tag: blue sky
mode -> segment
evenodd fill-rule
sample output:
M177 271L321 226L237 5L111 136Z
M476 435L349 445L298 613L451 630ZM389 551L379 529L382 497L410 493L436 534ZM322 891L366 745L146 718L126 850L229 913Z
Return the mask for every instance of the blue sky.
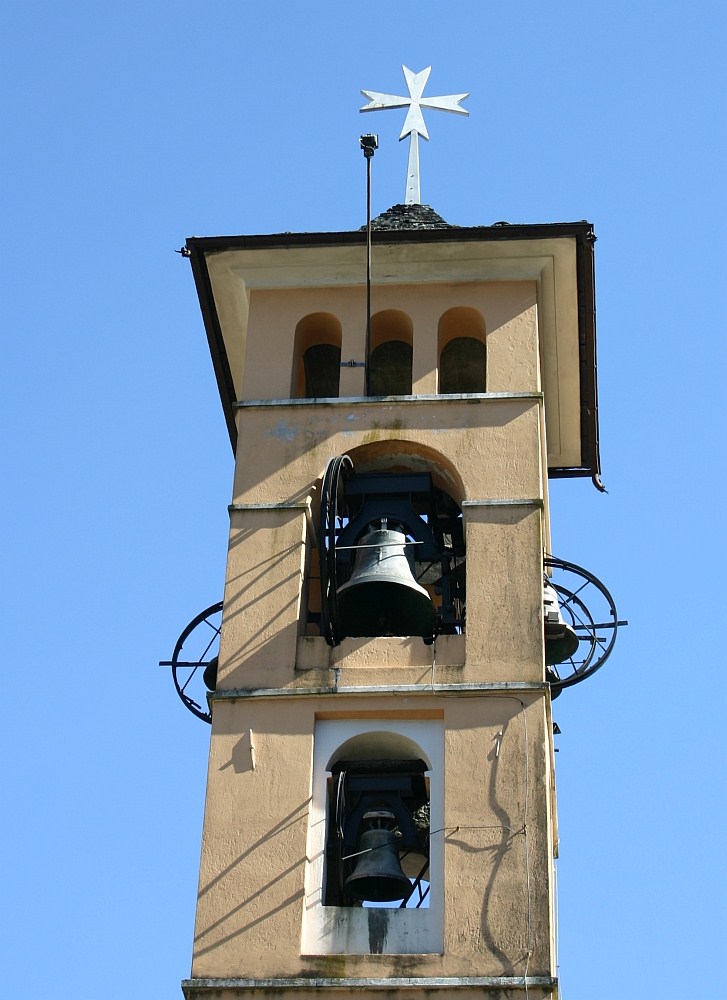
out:
M601 576L630 624L602 672L559 698L560 948L562 997L661 996L663 975L709 970L724 941L724 753L720 704L724 611L724 337L725 16L722 4L437 3L140 2L7 4L3 16L4 374L2 413L6 712L2 728L6 928L3 978L8 997L179 998L179 980L188 975L209 730L183 709L161 667L186 621L222 595L232 463L188 263L175 253L189 235L354 229L365 221L365 174L357 136L378 131L372 206L377 213L402 200L407 144L397 142L403 112L359 116L360 88L401 93L401 66L433 67L426 94L471 93L468 118L429 113L430 143L422 143L422 198L451 223L592 221L596 227L599 369L604 496L579 480L553 484L554 551Z

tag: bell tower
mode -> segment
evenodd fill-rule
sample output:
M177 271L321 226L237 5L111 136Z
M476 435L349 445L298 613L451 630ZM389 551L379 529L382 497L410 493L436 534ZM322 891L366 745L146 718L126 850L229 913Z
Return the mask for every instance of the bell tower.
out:
M557 581L579 567L551 558L548 477L599 476L595 368L593 233L590 223L451 227L426 205L397 205L372 222L370 306L367 323L366 232L190 238L187 245L235 460L224 602L199 614L181 636L171 661L178 690L192 711L212 724L192 973L182 986L187 1000L247 998L260 991L288 1000L352 993L362 996L522 996L534 1000L556 997L552 870L556 847L551 698L601 665L619 624L606 589L586 573L605 610L592 615L578 588ZM190 693L203 668L208 698Z

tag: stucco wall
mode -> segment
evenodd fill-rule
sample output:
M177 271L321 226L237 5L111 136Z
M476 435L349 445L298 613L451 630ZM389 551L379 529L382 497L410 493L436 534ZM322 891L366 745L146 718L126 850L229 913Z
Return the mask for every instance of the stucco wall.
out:
M300 658L298 638L307 631L300 612L305 603L305 571L313 541L306 515L307 502L316 519L320 480L328 460L337 454L376 455L376 447L390 446L404 459L453 466L459 476L468 554L468 621L465 660L458 653L456 665L441 659L442 666L460 666L461 680L537 681L543 678L541 617L542 593L541 556L543 541L540 419L537 399L507 397L470 403L460 400L362 404L351 411L345 404L253 407L244 410L245 432L239 443L231 526L219 684L225 687L268 687L293 683L296 666L327 668L333 664L327 650ZM392 651L378 666L406 666ZM411 639L407 647L425 645Z
M405 286L389 285L376 288L372 297L372 313L393 308L404 312L413 322L413 394L425 394L438 392L438 330L440 318L452 307L463 306L477 310L484 319L487 348L487 389L491 392L540 390L535 281L456 283L443 282L417 286L415 293ZM365 359L365 290L361 287L330 288L279 290L253 290L250 295L247 343L241 399L284 399L291 395L294 339L297 324L308 315L319 312L333 314L341 322L342 332L341 356L343 361ZM341 396L363 395L363 368L343 369L341 373Z
M239 427L217 695L213 717L193 969L194 978L549 976L553 975L552 908L551 739L543 661L542 562L547 505L535 281L380 287L373 309L402 308L414 323L414 399L363 400L362 369L341 369L341 399L334 401L290 401L295 325L305 314L324 309L342 322L342 358L363 359L363 288L252 289L244 357L244 400L238 411ZM441 793L442 827L433 833L443 858L440 872L441 947L421 954L344 954L337 945L327 954L305 952L306 907L310 907L311 824L316 726L329 719L400 719L403 727L418 719L440 720L443 768L431 777ZM346 641L333 649L307 631L305 615L322 474L332 456L350 453L357 468L426 468L462 508L467 548L467 635L441 636L432 647L413 637ZM477 308L485 319L488 353L488 392L467 398L437 396L438 318L453 305Z
M551 975L549 796L549 742L542 694L456 697L437 696L297 697L241 700L215 703L193 969L193 977L524 975ZM412 718L441 718L444 774L432 773L431 781L440 783L443 795L443 827L431 835L440 838L443 854L444 933L442 954L306 955L301 953L306 896L305 885L313 772L314 738L317 718L365 719L375 731L378 717L400 718L403 729Z

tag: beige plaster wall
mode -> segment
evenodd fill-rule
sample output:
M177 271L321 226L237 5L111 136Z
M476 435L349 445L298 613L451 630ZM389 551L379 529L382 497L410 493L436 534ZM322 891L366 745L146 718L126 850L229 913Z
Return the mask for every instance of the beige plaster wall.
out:
M536 396L464 400L441 397L434 400L374 401L318 403L306 401L276 406L253 406L239 411L239 434L233 494L234 503L288 503L305 499L321 477L330 458L365 447L387 454L401 441L401 454L420 455L422 468L427 458L454 472L448 492L457 500L542 498L540 400ZM453 496L458 487L463 495Z
M310 524L318 522L319 482L328 461L337 454L351 454L357 467L359 460L373 462L390 448L395 461L426 462L450 476L444 485L463 507L468 558L468 622L466 643L441 643L456 659L438 656L441 667L455 667L458 682L543 680L541 564L543 537L540 418L538 399L508 397L467 402L456 400L367 403L351 408L344 403L253 407L245 409L238 450L230 538L219 681L221 687L273 687L298 683L314 685L329 684L328 668L348 664L321 642L315 655L309 642L299 659L300 639L307 631L304 612L309 587L314 601L317 582L306 577L305 568L315 558ZM420 640L406 640L397 645L377 643L377 668L402 667L397 683L425 683L422 661L431 662L432 651ZM318 668L317 678L296 679L296 668ZM383 683L380 676L363 669L361 683Z
M372 293L372 312L390 309L403 310L413 323L413 394L437 393L438 345L439 318L454 305L478 309L485 321L488 366L487 392L536 391L540 388L537 335L536 283L532 281L483 283L440 283L411 287L392 285L376 287ZM342 361L365 359L365 288L353 287L281 290L254 290L250 295L242 399L284 399L290 397L296 325L306 316L318 312L332 313L340 320L342 327ZM364 377L362 368L342 368L340 396L364 396Z
M373 263L374 312L387 306L387 288L400 288L394 308L434 293L434 287L444 290L493 289L521 284L536 290L539 344L548 429L549 465L561 467L576 466L581 462L580 378L576 241L571 237L531 240L444 241L376 246ZM275 246L213 251L205 255L214 292L215 305L238 398L252 398L272 391L274 382L278 399L289 395L291 339L296 320L294 313L285 314L291 291L306 310L327 309L327 301L349 300L344 360L353 357L361 348L365 318L365 246L336 245L335 241L325 246ZM415 393L430 392L433 384L432 341L419 335L414 358ZM255 323L271 341L258 337L247 351L248 304L257 295L261 304L280 296L281 310L278 321L265 304ZM363 375L361 369L344 369L341 374L341 394L357 396L363 393ZM501 328L495 303L483 307L489 336ZM504 359L501 371L506 376L515 376L516 369L508 365L506 344L503 352L492 342L494 373L500 356ZM251 366L265 373L259 385L245 384L246 377L257 382ZM516 290L509 310L510 322L518 315ZM517 366L522 360L513 353L509 360ZM502 384L494 374L491 388ZM466 303L445 301L446 307Z
M455 304L481 310L487 328L489 393L474 400L415 398L403 401L273 402L290 396L295 326L304 315L318 310L336 314L343 327L342 359L363 360L363 288L252 289L245 352L244 399L264 401L241 406L217 698L214 705L193 970L193 977L368 976L500 976L553 974L552 922L551 737L545 688L514 694L444 695L433 690L434 684L536 684L543 682L542 593L544 427L540 380L535 281L520 281L377 288L373 310L405 307L414 324L414 392L436 394L438 319ZM444 755L444 864L444 954L307 956L300 954L316 719L391 716L442 718ZM467 635L443 636L432 647L413 637L347 641L335 649L306 634L307 569L315 563L314 536L321 477L330 458L349 453L358 467L434 468L439 482L463 507L468 558ZM341 394L362 396L362 369L342 369ZM411 684L420 690L382 695L375 687ZM276 689L277 696L240 697L233 692Z
M224 625L220 645L220 665L218 683L219 687L272 687L289 683L294 668L297 638L302 628L303 574L305 518L296 510L252 509L232 515L224 605Z
M550 755L545 693L516 696L502 695L450 698L435 695L411 697L347 696L254 699L215 702L192 977L367 976L498 976L547 975L553 974L550 884L552 847L549 836ZM378 715L443 719L444 775L432 774L431 780L444 782L444 829L434 834L444 841L444 954L302 956L301 952L307 829L311 793L313 742L317 718L371 718L372 730Z

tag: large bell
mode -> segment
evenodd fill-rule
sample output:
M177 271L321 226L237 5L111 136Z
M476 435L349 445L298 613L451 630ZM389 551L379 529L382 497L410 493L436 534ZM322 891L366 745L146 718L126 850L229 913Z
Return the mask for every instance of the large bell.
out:
M339 588L337 593L339 626L343 635L355 637L416 635L426 637L433 636L436 615L435 608L427 591L415 581L406 545L406 536L400 531L377 528L369 531L359 542L353 573L350 580Z
M362 834L358 849L362 853L354 871L345 881L345 887L348 894L356 900L375 902L391 902L402 899L410 894L412 886L402 870L399 860L395 834L389 829L371 829Z
M571 658L577 650L579 645L579 639L573 628L564 622L555 590L545 577L543 592L544 610L545 657L546 666L561 663Z

